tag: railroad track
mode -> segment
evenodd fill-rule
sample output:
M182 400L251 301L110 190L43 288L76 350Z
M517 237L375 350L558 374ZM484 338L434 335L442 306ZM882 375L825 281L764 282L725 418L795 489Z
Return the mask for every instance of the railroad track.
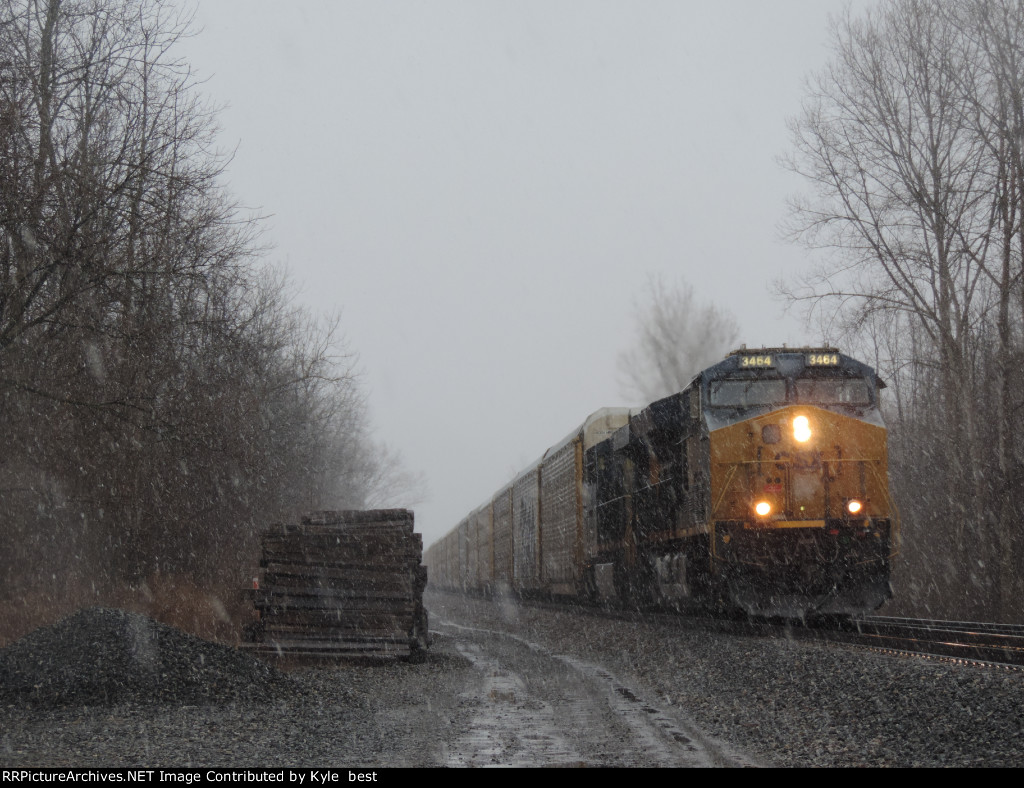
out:
M834 642L860 646L880 651L932 658L941 658L964 663L983 663L1024 669L1024 626L996 623L867 616L852 619L811 622L787 622L756 620L742 621L718 619L708 623L719 631L729 631L740 635L793 637L824 642Z
M869 616L844 622L832 628L807 631L822 633L824 640L843 642L885 650L949 658L960 661L994 663L1024 668L1024 626L1007 624Z
M926 657L943 658L961 662L994 664L1024 669L1024 626L986 622L974 622L870 616L853 619L803 622L756 619L745 620L726 617L680 615L690 623L720 632L759 637L796 637L825 642L836 642L861 646L881 651ZM641 613L663 622L670 621L673 614L661 612Z
M648 622L672 626L699 627L706 630L743 636L796 638L856 645L883 651L977 663L990 663L1024 669L1024 625L872 616L836 621L805 622L739 618L708 613L681 613L658 608L639 609L622 607L606 607L576 603L571 606L579 613L599 618L632 619L639 617ZM565 611L566 606L547 600L519 600L518 604Z

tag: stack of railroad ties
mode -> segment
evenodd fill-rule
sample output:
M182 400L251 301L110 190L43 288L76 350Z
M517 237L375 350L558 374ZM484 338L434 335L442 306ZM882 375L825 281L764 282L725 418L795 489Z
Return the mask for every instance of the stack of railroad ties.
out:
M413 530L413 513L402 508L364 511L319 511L303 516L299 525L277 524L260 534L262 552L260 569L251 593L259 619L247 646L261 655L291 659L330 659L415 656L428 646L427 615L421 600L428 573L422 564L422 537Z

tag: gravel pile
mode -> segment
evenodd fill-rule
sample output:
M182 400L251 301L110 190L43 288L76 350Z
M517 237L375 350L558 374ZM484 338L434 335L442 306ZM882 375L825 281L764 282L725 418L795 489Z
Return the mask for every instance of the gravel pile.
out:
M294 689L268 702L242 699L195 704L126 701L112 706L70 705L46 708L0 703L0 768L55 767L106 767L151 768L155 766L247 768L378 766L408 767L445 765L443 740L467 736L469 716L460 711L460 694L477 672L455 652L450 640L437 635L427 656L420 662L386 662L297 669L287 675Z
M44 707L75 705L108 706L129 702L186 704L217 703L239 700L271 700L296 691L295 685L287 676L258 660L235 649L205 641L138 614L106 608L87 608L50 627L39 629L0 651L0 704L17 704Z

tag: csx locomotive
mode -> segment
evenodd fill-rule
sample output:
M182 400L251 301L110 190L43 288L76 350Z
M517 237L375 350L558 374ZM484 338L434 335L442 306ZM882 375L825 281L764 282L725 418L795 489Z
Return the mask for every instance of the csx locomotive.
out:
M425 552L432 585L486 593L498 591L631 603L730 608L761 616L849 615L874 610L891 596L888 571L899 542L898 519L888 486L886 434L879 407L881 382L872 368L829 347L748 350L744 347L697 375L687 388L638 410L617 408L599 410Z

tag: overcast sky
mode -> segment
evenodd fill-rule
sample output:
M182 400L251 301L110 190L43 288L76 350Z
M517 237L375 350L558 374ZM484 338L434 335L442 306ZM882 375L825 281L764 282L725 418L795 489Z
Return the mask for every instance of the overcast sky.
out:
M650 273L686 279L707 300L734 312L747 345L808 344L821 340L770 295L771 282L806 265L805 252L778 239L787 196L801 187L775 160L787 148L786 119L798 112L805 76L828 61L827 17L844 7L840 0L565 1L199 0L195 19L200 32L182 52L207 80L204 92L221 105L222 147L237 150L227 182L237 199L267 214L266 239L275 246L267 259L286 265L300 288L299 300L317 313L341 310L344 333L359 356L376 435L402 454L407 467L425 475L430 499L415 506L417 527L428 545L600 406L625 405L615 358L630 346L633 308Z

